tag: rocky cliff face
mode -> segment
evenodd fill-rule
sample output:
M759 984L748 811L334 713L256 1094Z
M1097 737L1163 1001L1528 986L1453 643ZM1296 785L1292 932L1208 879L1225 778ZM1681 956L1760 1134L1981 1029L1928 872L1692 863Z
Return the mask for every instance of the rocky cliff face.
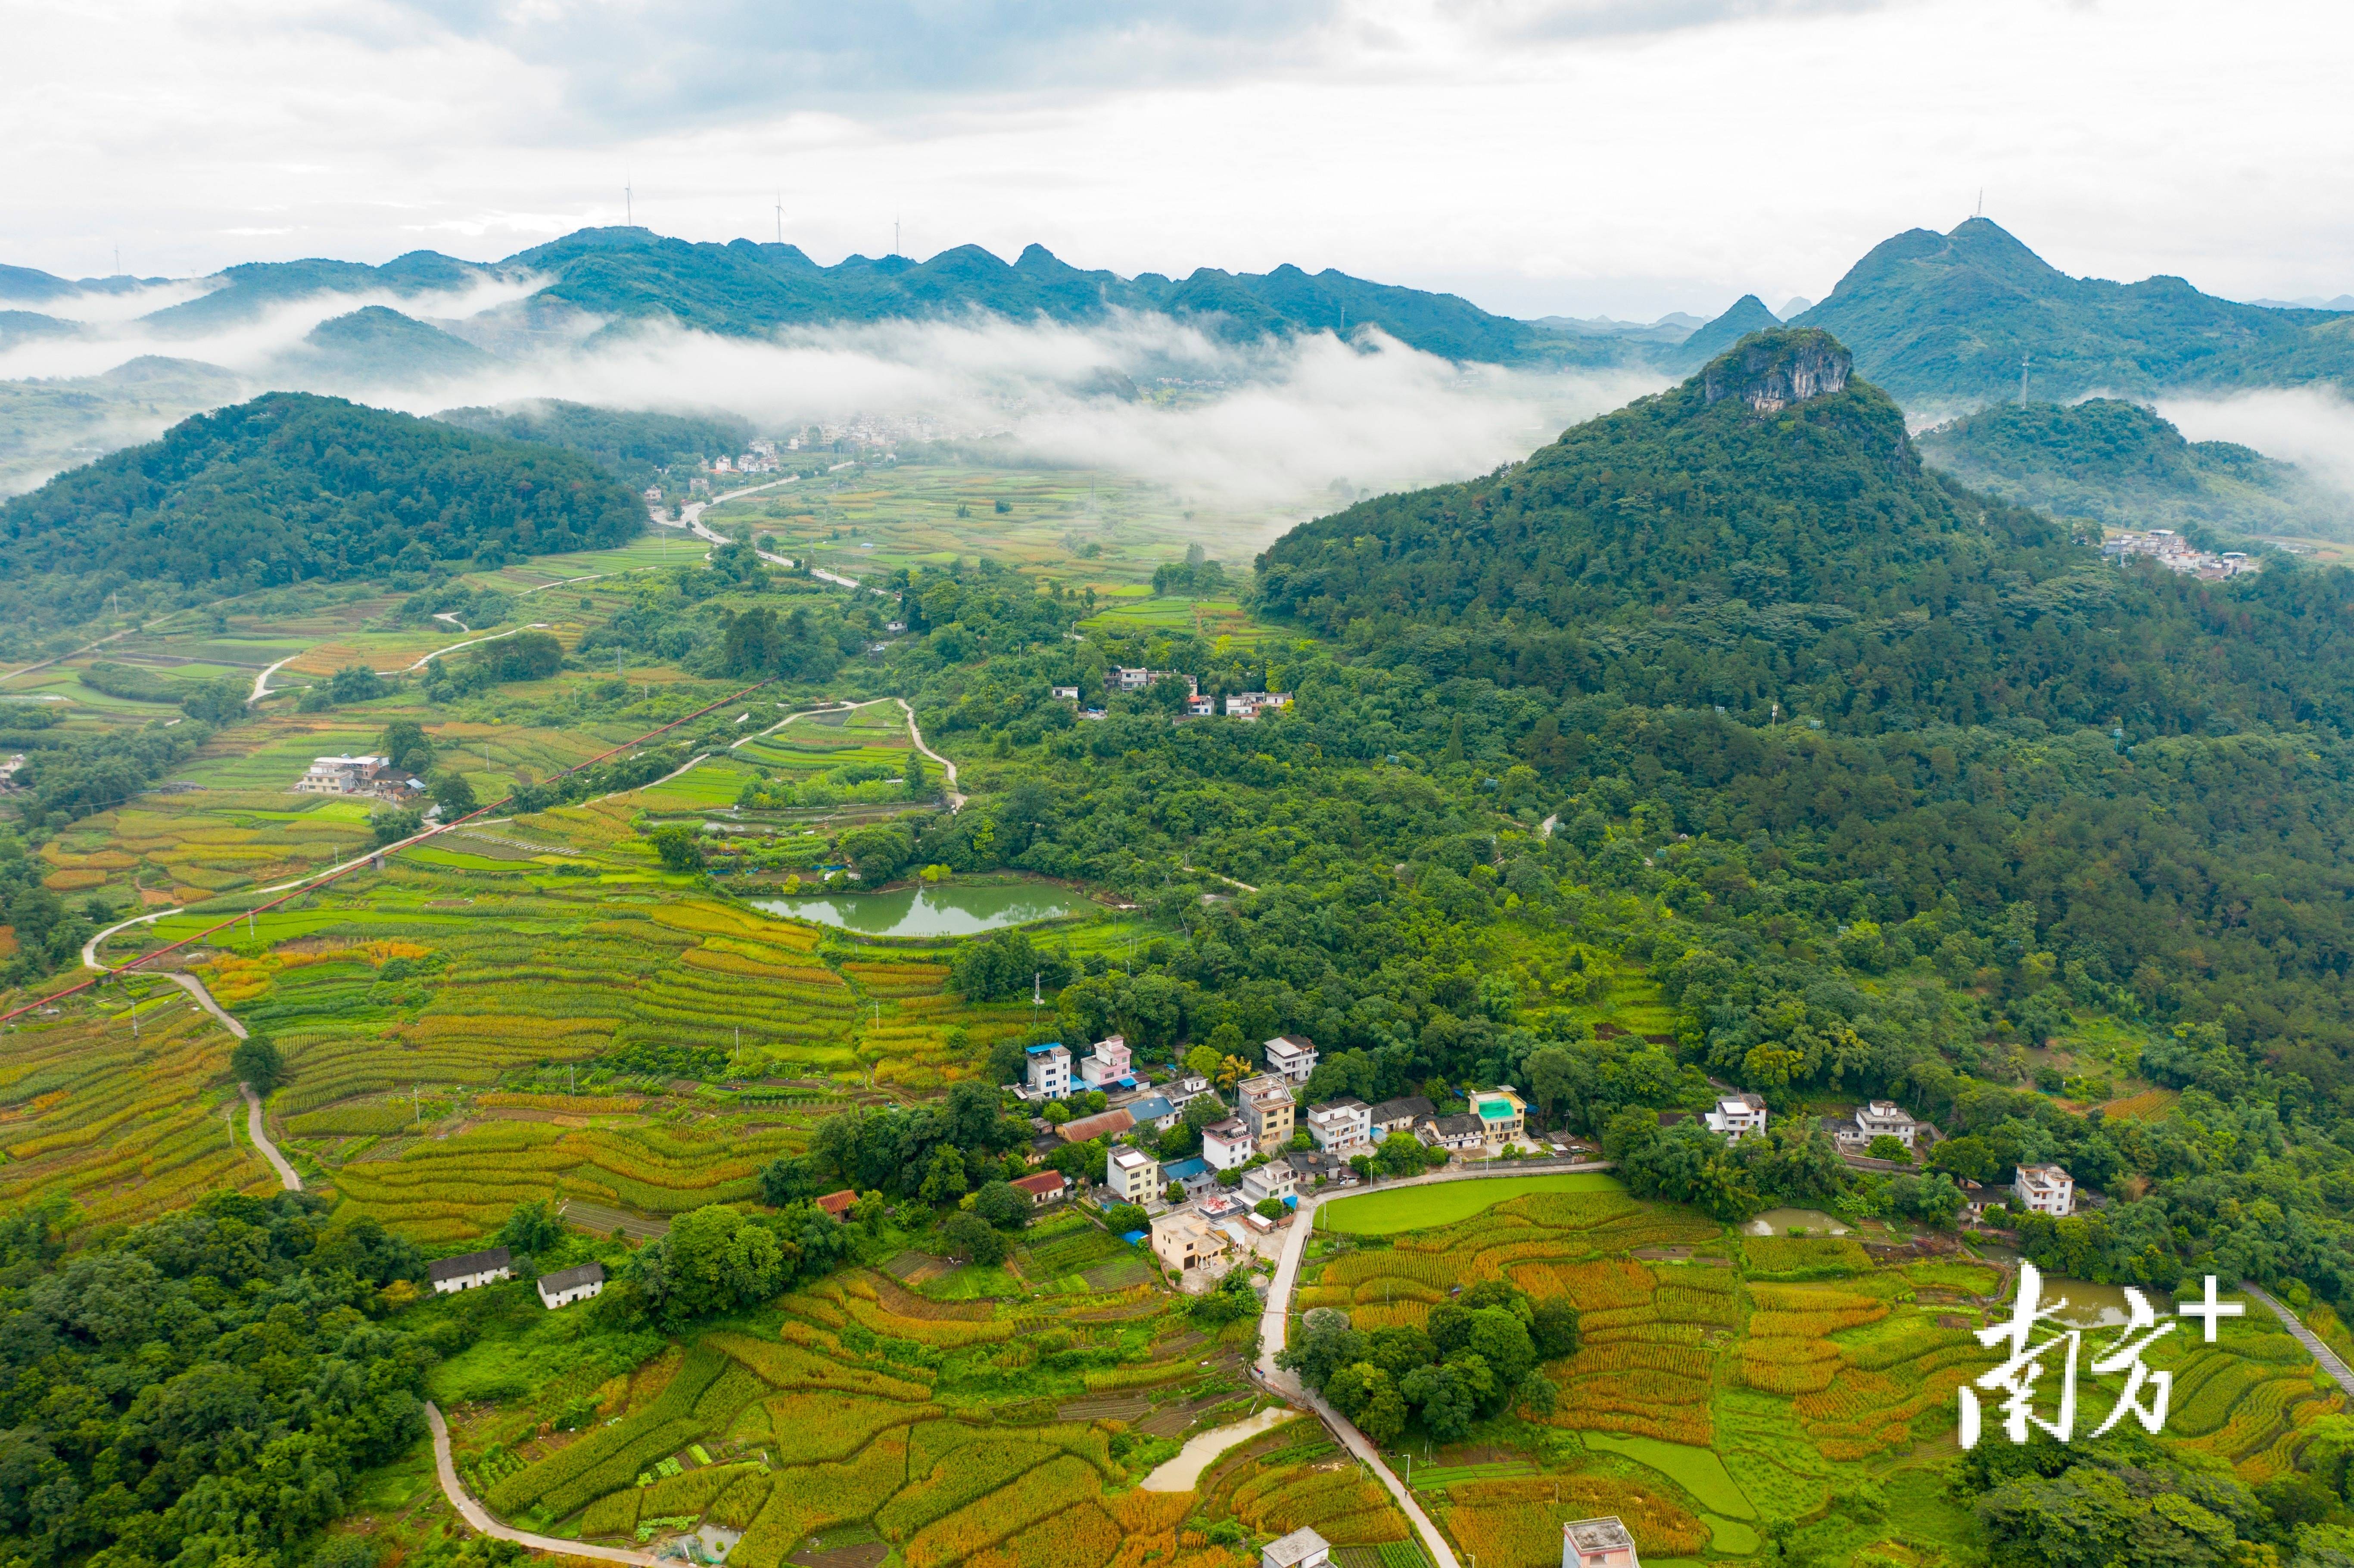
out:
M1702 376L1706 400L1712 406L1726 397L1741 397L1761 415L1772 415L1794 404L1843 390L1852 369L1851 355L1828 333L1813 329L1786 329L1755 333L1710 363Z

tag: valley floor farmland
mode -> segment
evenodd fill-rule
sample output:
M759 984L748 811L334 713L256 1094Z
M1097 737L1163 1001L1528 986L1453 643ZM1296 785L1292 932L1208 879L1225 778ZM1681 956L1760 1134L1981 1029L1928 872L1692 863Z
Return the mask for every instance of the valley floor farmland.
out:
M1582 1311L1583 1342L1575 1354L1543 1368L1561 1397L1549 1418L1500 1417L1451 1449L1416 1447L1410 1477L1418 1498L1463 1556L1519 1568L1558 1563L1563 1521L1611 1512L1626 1520L1648 1562L1759 1554L1768 1527L1787 1532L1797 1560L1933 1564L1975 1561L1970 1514L1946 1493L1946 1463L1955 1458L1956 1388L1995 1362L1974 1331L2010 1314L2011 1262L1839 1238L1742 1235L1683 1206L1636 1201L1607 1178L1521 1178L1442 1183L1329 1201L1291 1303L1290 1339L1307 1310L1338 1308L1361 1330L1424 1324L1433 1307L1482 1280L1507 1280L1537 1298L1565 1294ZM2227 1321L2212 1347L2193 1332L2166 1337L2146 1360L2176 1379L2163 1444L2195 1465L2214 1465L2255 1486L2284 1474L2315 1423L2343 1410L2345 1400L2277 1323L2264 1315ZM2079 1406L2080 1436L2122 1391L2123 1377L2087 1378ZM1373 1229L1445 1199L1446 1218L1421 1229Z

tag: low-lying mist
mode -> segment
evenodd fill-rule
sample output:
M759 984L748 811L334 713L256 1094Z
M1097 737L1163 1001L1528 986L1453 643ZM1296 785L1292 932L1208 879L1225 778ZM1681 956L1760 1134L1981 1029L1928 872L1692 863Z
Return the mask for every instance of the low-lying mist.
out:
M1085 327L987 316L807 329L757 341L649 324L555 345L457 377L373 383L299 352L303 336L323 319L380 302L474 336L467 315L492 322L512 297L397 301L335 294L287 302L245 322L196 337L164 337L132 323L90 338L28 342L0 356L0 377L74 376L77 389L109 385L105 373L136 353L206 362L235 371L246 397L278 387L327 392L422 414L454 406L550 397L634 410L736 412L767 433L859 424L898 446L931 440L981 444L1001 461L1105 470L1170 487L1221 511L1305 516L1331 507L1336 480L1358 495L1468 477L1525 455L1569 425L1661 386L1651 372L1553 374L1451 363L1365 330L1345 343L1329 334L1235 346L1167 316L1123 315ZM20 449L10 488L26 488L68 461L85 460L106 438L95 423L73 451L42 463Z
M2296 463L2316 480L2349 496L2354 496L2354 403L2334 387L2318 386L2253 389L2220 397L2159 397L2155 407L2190 440L2228 440L2253 448L2269 457Z

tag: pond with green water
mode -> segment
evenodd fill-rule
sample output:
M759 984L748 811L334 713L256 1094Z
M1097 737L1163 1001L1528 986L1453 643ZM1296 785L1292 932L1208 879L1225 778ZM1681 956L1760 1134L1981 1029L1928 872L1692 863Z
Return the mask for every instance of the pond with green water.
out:
M755 900L756 906L771 913L829 925L866 935L922 938L960 937L1066 916L1090 913L1097 907L1081 895L1047 883L1028 881L921 886L880 893L836 894Z

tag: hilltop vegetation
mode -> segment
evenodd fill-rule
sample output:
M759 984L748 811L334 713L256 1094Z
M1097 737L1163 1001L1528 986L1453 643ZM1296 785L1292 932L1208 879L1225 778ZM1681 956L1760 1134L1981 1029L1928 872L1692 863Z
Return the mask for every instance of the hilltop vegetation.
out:
M2176 427L2147 408L2119 399L2097 398L2073 405L1999 403L1926 432L1917 440L1925 461L1989 494L2062 518L2085 518L2113 528L2200 528L2264 535L2342 536L2349 520L2347 499L2313 482L2301 470L2232 442L2188 442Z
M712 458L741 452L755 433L749 422L726 413L681 415L599 408L558 399L536 399L493 408L472 407L443 409L432 416L435 420L482 435L560 447L590 457L634 489L654 483L659 470L674 465L693 467Z
M2354 321L2331 312L2259 307L2206 295L2180 278L2158 276L2130 284L2066 276L1988 218L1971 217L1946 235L1916 228L1886 239L1851 267L1829 297L1792 323L1833 332L1854 350L1861 372L1910 407L1973 407L2019 392L2023 355L2034 394L2062 401L2100 391L2142 397L2164 387L2221 387L2344 380L2354 372Z
M1742 376L1761 387L1808 353L1846 356L1820 332L1788 329L1757 334L1681 387L1576 427L1522 463L1460 485L1373 499L1297 529L1261 556L1260 599L1268 611L1386 662L1412 662L1433 673L1668 708L1721 706L1754 725L1780 715L1859 734L2029 719L2048 726L2126 726L2137 735L2354 720L2346 609L2354 581L2341 575L2275 570L2222 594L2166 573L2117 573L2048 517L1976 494L1924 470L1894 403L1860 379L1765 416L1728 382L1712 401L1710 376Z
M549 448L476 435L408 416L306 394L275 393L176 425L159 440L114 453L0 506L0 599L20 621L83 620L113 592L158 606L222 598L266 586L419 574L444 562L620 545L644 525L644 507L612 478L586 459Z

